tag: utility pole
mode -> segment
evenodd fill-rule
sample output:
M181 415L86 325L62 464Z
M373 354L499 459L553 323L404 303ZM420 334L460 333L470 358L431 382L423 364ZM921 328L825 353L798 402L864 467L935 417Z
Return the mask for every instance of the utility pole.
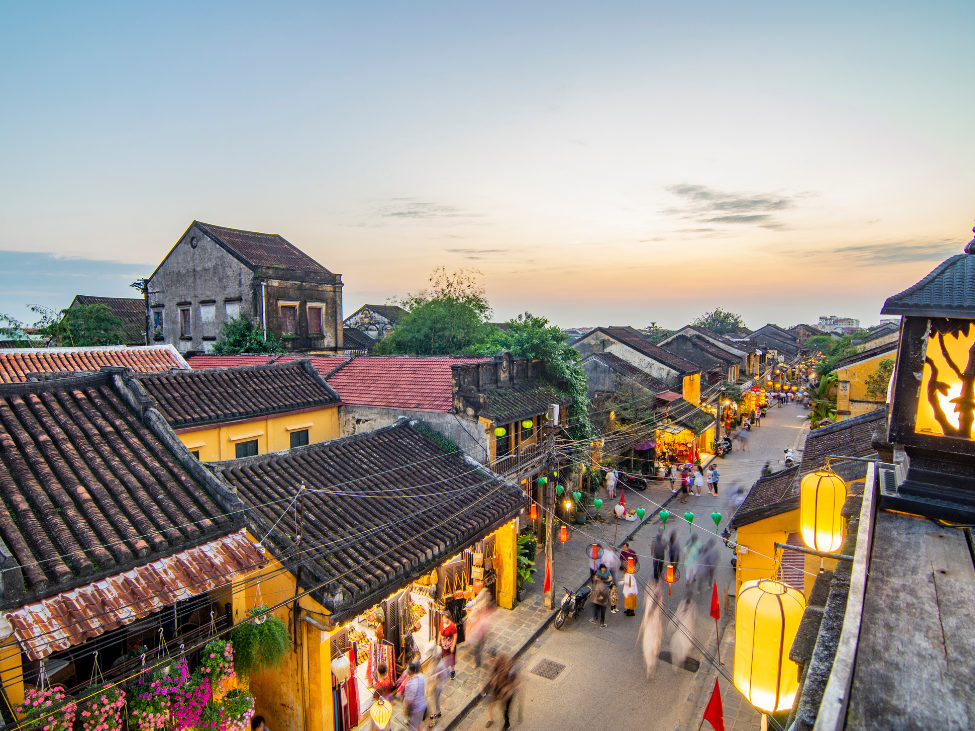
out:
M554 579L553 549L554 545L554 516L556 509L556 499L555 486L557 478L546 480L544 497L545 515L545 542L546 570L550 572L549 579L549 590L544 593L544 601L546 609L553 609ZM554 443L559 421L559 404L551 404L548 410L549 424L546 436L546 453L550 455L554 452Z

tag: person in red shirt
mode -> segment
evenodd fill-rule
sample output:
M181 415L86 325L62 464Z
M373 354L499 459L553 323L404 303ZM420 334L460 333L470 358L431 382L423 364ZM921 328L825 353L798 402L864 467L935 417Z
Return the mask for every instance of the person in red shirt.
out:
M448 618L444 618L440 631L440 635L439 644L442 651L444 664L449 670L451 680L455 677L456 654L457 638L457 628L453 621Z

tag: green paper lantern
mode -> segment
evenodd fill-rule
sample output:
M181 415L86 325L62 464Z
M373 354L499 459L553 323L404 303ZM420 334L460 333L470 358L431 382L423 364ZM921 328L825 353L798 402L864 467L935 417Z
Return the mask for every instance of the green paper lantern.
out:
M715 522L716 527L719 525L723 517L720 512L712 512L711 515L712 520Z
M646 509L641 507L636 509L636 512L641 521L642 521L646 513Z
M582 492L575 491L572 493L575 500L577 502L581 501L582 496Z
M553 471L553 475L554 477L558 477L558 471Z
M528 429L532 428L533 424L534 423L530 420L525 420L522 422L522 426L524 429Z
M563 485L559 484L560 485L557 485L555 489L557 496L561 497L564 492L565 489Z
M688 511L684 513L684 518L688 523L689 529L689 533L692 529L692 524L695 516L693 512Z
M597 510L598 511L603 503L602 499L598 498L593 499L593 503Z
M658 513L664 525L666 525L667 521L670 516L670 512L666 510L662 510Z
M506 435L506 429L502 427L499 427L495 428L494 432L497 437L502 437Z
M540 485L545 485L547 482L547 478L543 476L537 478L537 484Z

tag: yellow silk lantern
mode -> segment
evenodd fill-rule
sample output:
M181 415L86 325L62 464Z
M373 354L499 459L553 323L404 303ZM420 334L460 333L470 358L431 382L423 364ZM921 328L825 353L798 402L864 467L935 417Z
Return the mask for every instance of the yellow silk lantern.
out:
M734 684L752 705L767 714L791 709L798 689L798 665L788 657L805 608L805 599L799 591L775 580L763 579L744 583L739 591L736 606L736 620Z
M392 705L381 698L372 705L370 712L371 718L380 729L385 729L389 725L392 715Z
M802 537L808 547L818 551L833 552L839 549L843 542L844 536L845 521L841 515L841 510L847 496L846 483L837 475L827 469L804 475L800 485L800 520Z

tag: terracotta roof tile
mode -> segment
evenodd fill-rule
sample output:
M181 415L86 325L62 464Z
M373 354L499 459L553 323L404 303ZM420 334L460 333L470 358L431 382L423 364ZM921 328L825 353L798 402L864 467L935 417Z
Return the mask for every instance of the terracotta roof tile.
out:
M136 378L156 402L158 408L173 428L179 428L224 422L314 407L325 407L339 403L339 397L307 360L293 360L270 365L241 366L228 369L212 369L141 375Z
M310 360L317 371L324 377L349 359L344 356L317 356L313 355L303 356L258 355L244 354L242 355L203 355L190 357L187 362L190 368L194 370L264 365L271 363L284 363L304 358Z
M346 351L351 350L363 351L368 352L374 349L378 341L374 339L362 331L352 327L343 327L343 347Z
M748 524L777 514L776 510L781 508L780 513L793 509L792 500L786 504L782 503L793 496L793 485L799 473L799 465L779 471L768 477L761 478L756 481L748 493L744 501L735 513L729 525L732 530Z
M248 514L253 530L269 537L265 544L278 557L295 555L294 537L297 533L296 514L290 507L301 485L305 485L303 539L314 551L302 571L302 586L315 589L311 594L339 618L385 598L392 591L461 550L518 513L528 501L518 486L505 482L460 453L449 454L423 432L423 424L402 420L398 424L363 434L294 449L289 452L208 464L210 469L236 487L243 500L252 507Z
M174 454L148 424L154 423L128 406L124 374L105 372L37 383L3 384L0 388L0 538L12 552L21 571L4 573L2 604L48 595L138 563L143 563L230 531L235 525L227 510L238 510L239 502L226 487L211 478L188 453ZM157 416L173 443L179 443Z
M298 270L316 271L326 274L332 274L326 268L279 235L226 228L196 221L196 225L210 236L238 254L243 259L253 266L273 267L275 266Z
M171 369L188 369L188 365L171 345L128 347L120 346L65 348L29 348L0 350L0 383L27 382L29 373L68 373L97 371L104 366L124 367L136 372L165 372Z

